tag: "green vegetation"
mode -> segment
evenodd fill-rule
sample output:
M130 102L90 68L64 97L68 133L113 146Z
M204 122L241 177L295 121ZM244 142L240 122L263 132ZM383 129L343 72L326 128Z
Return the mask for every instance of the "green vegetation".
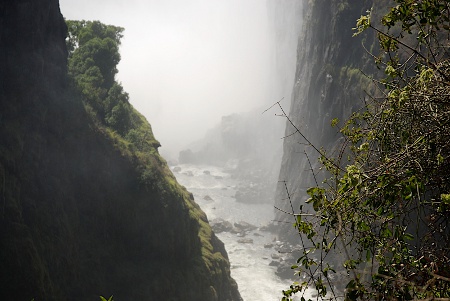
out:
M105 25L97 21L67 21L68 31L67 47L69 51L69 74L77 91L81 93L86 109L96 124L104 128L106 127L115 132L126 141L125 145L132 144L138 151L149 151L160 145L154 138L150 126L143 116L133 109L129 102L129 96L115 79L117 72L117 65L120 60L119 47L122 36L123 28L110 25Z
M170 177L168 172L162 170L166 162L159 156L157 149L160 145L153 135L151 127L145 118L133 108L129 101L129 96L115 79L118 64L120 60L119 48L124 28L103 24L98 21L79 21L67 20L68 36L66 42L69 53L68 68L74 89L80 93L86 110L94 123L114 144L122 154L136 162L141 173L140 179L143 184L162 187L165 181L157 176L154 169L158 168Z
M343 298L347 300L450 300L450 98L450 64L449 60L450 2L443 0L394 0L395 4L381 19L381 27L373 25L371 12L357 20L356 35L368 29L376 31L382 53L374 56L377 66L385 71L386 78L374 82L378 87L365 109L354 113L340 130L345 140L336 158L321 150L321 162L330 175L324 183L308 189L308 205L301 206L295 222L305 249L293 269L298 269L303 281L294 283L284 294L283 300L290 300L294 294L304 294L306 287L315 289L319 298ZM336 291L335 284L345 285L345 292ZM340 72L352 76L353 72L348 69ZM338 258L344 258L341 266L335 264ZM340 123L334 118L333 127Z
M188 299L201 293L210 294L212 290L215 296L233 295L237 293L237 286L230 277L228 262L224 256L225 249L217 247L218 241L212 232L205 214L194 201L191 194L176 182L165 161L158 153L159 142L154 138L151 127L145 118L133 108L129 101L129 96L115 79L120 58L119 49L123 28L103 24L97 21L66 21L70 35L66 41L69 52L68 68L73 89L81 96L84 106L95 128L109 140L117 151L134 165L138 173L139 186L151 195L155 193L162 207L161 217L147 216L148 220L165 218L169 223L171 219L178 219L172 225L166 224L164 229L146 231L162 231L168 233L160 243L170 244L169 249L179 244L176 237L187 241L191 244L173 252L182 254L180 258L188 257L181 267L175 266L164 266L162 274L151 276L163 282L166 288L182 284L190 288L193 292L185 292ZM186 216L181 218L168 215L177 212ZM230 282L224 284L224 279ZM164 290L161 286L157 290ZM192 233L194 237L188 238Z

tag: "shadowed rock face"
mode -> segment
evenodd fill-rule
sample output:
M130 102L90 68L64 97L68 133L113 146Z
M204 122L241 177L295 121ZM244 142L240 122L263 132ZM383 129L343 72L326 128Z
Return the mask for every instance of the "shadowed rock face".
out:
M62 16L59 11L59 1L45 1L41 0L31 1L19 0L15 1L7 0L0 4L0 16L1 28L0 35L2 59L1 83L3 92L7 89L13 92L17 91L26 84L49 83L60 86L64 81L66 70L67 51L65 45L66 27Z
M66 78L67 53L65 43L66 28L57 0L11 0L0 2L0 280L2 284L0 299L8 300L97 300L99 295L114 295L117 300L241 300L236 285L230 276L228 259L223 245L211 231L206 217L186 190L176 183L164 160L153 150L151 179L143 182L139 158L128 155L96 126L87 115L80 99L69 87Z
M328 150L332 150L340 143L338 129L331 127L331 119L336 118L343 121L353 112L362 106L365 95L364 90L367 81L359 70L371 73L365 66L370 58L361 45L364 36L364 44L368 50L374 43L374 37L367 35L352 37L352 28L355 27L356 21L373 4L369 1L360 1L321 0L312 2L304 7L305 19L303 25L303 30L299 39L296 75L289 115L293 123L318 149L322 147ZM306 146L307 142L298 134L294 135L295 129L288 121L286 128L283 150L283 156L276 196L276 206L288 212L292 210L287 195L288 190L295 210L308 198L306 192L307 188L316 185L316 180L320 184L323 179L323 173L318 173L315 180L305 152L308 156L317 174L319 165L317 162L318 154L312 147ZM280 211L276 211L276 220L289 221L285 227L281 224L280 235L296 240L295 229L291 226L293 222L288 215Z

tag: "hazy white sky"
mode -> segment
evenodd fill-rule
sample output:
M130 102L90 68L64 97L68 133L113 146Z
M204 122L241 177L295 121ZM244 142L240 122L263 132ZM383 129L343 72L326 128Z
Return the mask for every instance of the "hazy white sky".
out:
M151 123L156 137L162 144L162 152L172 151L177 152L188 143L203 137L206 131L220 121L220 117L235 112L247 111L256 106L263 106L275 101L269 93L272 50L265 0L60 0L61 11L66 19L99 20L104 23L120 26L125 28L121 49L122 60L119 66L118 78L130 96L130 101Z

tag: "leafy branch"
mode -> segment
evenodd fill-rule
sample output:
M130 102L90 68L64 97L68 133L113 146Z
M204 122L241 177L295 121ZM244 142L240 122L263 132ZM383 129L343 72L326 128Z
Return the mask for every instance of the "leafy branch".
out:
M450 118L450 85L449 37L450 3L443 0L395 0L396 4L380 20L386 31L371 25L371 13L357 20L356 35L368 29L377 33L381 51L380 55L373 55L378 66L383 65L386 77L373 83L380 84L381 98L375 95L364 111L354 113L340 130L345 140L336 158L332 158L312 144L287 115L287 120L309 145L321 155L320 161L331 176L324 187L318 184L306 190L310 198L306 201L314 211L313 217L301 204L299 213L292 211L303 248L303 254L294 266L305 279L302 283L295 283L287 290L283 291L283 300L291 300L292 296L301 292L303 300L306 289L315 289L319 299L340 298L344 280L346 300L449 300L450 296ZM343 154L347 154L351 161L347 164L342 163ZM312 165L307 156L312 171Z

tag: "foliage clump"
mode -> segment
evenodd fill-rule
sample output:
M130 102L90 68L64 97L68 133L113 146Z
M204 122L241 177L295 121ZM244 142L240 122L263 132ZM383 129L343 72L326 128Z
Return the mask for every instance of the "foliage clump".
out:
M314 287L320 298L344 298L348 300L377 300L450 299L450 80L449 39L450 2L442 0L395 0L395 5L381 19L382 28L372 25L371 12L357 20L356 35L368 29L377 32L381 53L373 56L378 67L384 70L386 77L375 82L379 89L369 100L365 109L355 113L340 129L345 141L338 156L334 159L322 150L321 162L330 175L326 182L308 189L310 209L302 206L296 216L295 226L301 234L305 248L295 267L304 278L303 283L294 283L284 294L283 300L289 300L295 294ZM345 282L345 292L339 293L336 287L338 281ZM343 257L342 266L333 265L336 261L336 257ZM339 126L336 118L332 125Z
M117 72L117 65L120 61L119 48L124 29L113 25L106 25L98 21L84 21L67 20L68 36L66 43L69 51L68 70L74 89L80 93L86 110L89 114L91 119L102 132L113 141L117 148L125 155L136 161L141 172L141 183L152 186L159 185L160 180L155 175L154 168L163 166L162 160L157 153L157 149L160 145L153 135L151 126L141 114L135 110L129 102L129 95L124 90L121 84L114 79Z

